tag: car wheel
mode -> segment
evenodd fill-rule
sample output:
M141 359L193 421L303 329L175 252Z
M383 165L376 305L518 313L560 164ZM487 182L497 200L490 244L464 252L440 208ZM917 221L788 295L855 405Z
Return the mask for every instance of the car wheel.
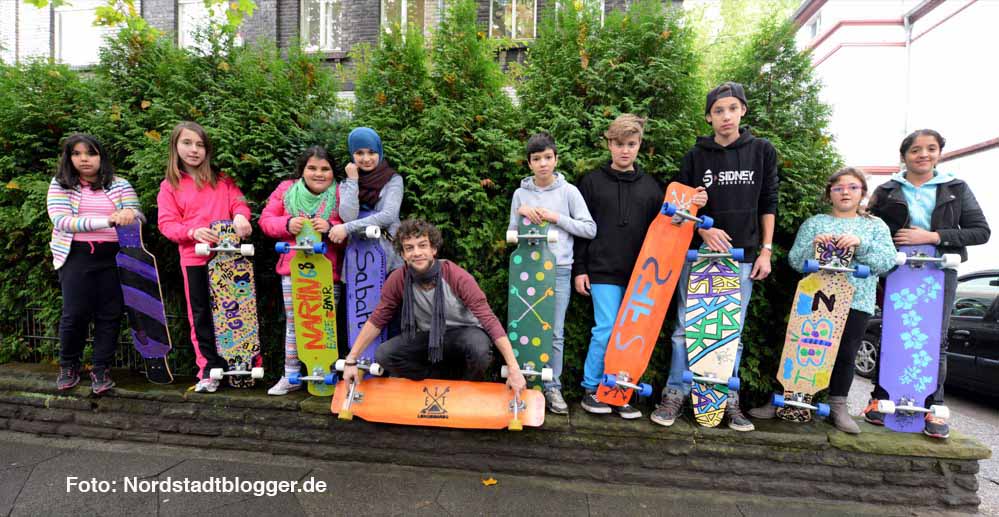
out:
M855 373L865 378L870 378L872 377L877 364L879 348L878 343L878 338L872 335L868 334L861 340L855 360Z

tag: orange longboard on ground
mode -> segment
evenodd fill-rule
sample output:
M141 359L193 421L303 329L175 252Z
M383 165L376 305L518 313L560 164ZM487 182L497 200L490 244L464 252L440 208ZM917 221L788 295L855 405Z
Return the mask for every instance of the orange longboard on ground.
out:
M367 421L407 425L476 429L501 429L520 430L521 426L539 427L544 423L545 399L541 391L524 389L515 409L513 392L502 383L428 379L419 381L397 378L369 378L352 386L342 381L336 387L330 410L341 419L350 419L355 415Z
M605 356L605 375L597 393L598 401L621 407L629 402L633 389L639 389L642 396L651 395L651 385L637 383L646 369L657 340L677 283L695 227L710 228L713 223L710 217L695 218L697 207L691 203L696 189L674 182L669 184L661 211L650 225L613 327Z

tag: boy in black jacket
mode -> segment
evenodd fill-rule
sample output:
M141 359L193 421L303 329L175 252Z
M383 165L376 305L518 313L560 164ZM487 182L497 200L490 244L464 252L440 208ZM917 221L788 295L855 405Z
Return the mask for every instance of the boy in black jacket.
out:
M777 151L768 140L755 138L747 128L738 125L749 108L742 84L727 82L708 92L704 117L714 130L712 137L698 137L695 145L684 157L676 181L692 187L707 188L708 202L699 213L711 216L715 221L714 228L696 231L691 247L696 248L702 243L713 251L726 252L732 248L744 248L746 261L741 265L741 299L743 324L752 292L753 280L764 280L771 272L770 262L778 199ZM690 392L691 386L682 382L682 372L688 369L684 326L687 278L689 274L689 264L684 266L676 291L678 321L672 337L672 356L669 377L662 401L651 416L653 422L666 426L673 424ZM755 427L740 411L738 393L729 394L726 410L730 428L740 431L752 431ZM740 340L733 375L737 375L743 347Z

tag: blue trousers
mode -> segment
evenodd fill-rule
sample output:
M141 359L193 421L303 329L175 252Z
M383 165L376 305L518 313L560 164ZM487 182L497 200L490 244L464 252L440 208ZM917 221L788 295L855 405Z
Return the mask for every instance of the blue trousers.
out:
M564 323L572 289L571 282L571 266L558 266L556 270L556 277L555 296L556 300L555 315L553 326L553 336L552 351L548 365L553 371L553 381L544 384L545 390L554 388L561 390L560 376L563 370L564 342Z
M609 284L591 284L591 296L593 301L595 325L591 331L591 338L584 365L584 377L581 385L588 391L596 391L604 373L604 360L606 349L614 324L617 314L627 287Z

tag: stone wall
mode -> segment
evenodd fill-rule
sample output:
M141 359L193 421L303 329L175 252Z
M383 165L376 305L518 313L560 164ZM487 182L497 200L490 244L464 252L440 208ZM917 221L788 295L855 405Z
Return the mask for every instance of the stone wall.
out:
M954 431L949 441L933 441L921 435L906 435L866 426L862 435L848 436L823 423L798 425L763 421L753 433L695 427L683 419L667 430L645 420L633 421L594 417L575 410L570 418L549 415L544 427L517 433L502 431L470 431L393 426L360 421L342 422L329 413L329 400L311 397L301 392L285 397L267 397L262 390L225 390L208 396L187 391L187 382L158 387L117 371L115 396L92 397L86 382L68 393L55 392L53 367L12 364L0 366L0 428L21 432L265 452L348 461L385 462L404 465L444 467L503 473L525 472L565 479L731 492L771 496L884 505L886 513L905 512L915 508L946 511L974 512L979 504L977 478L978 460L990 457L990 450Z

